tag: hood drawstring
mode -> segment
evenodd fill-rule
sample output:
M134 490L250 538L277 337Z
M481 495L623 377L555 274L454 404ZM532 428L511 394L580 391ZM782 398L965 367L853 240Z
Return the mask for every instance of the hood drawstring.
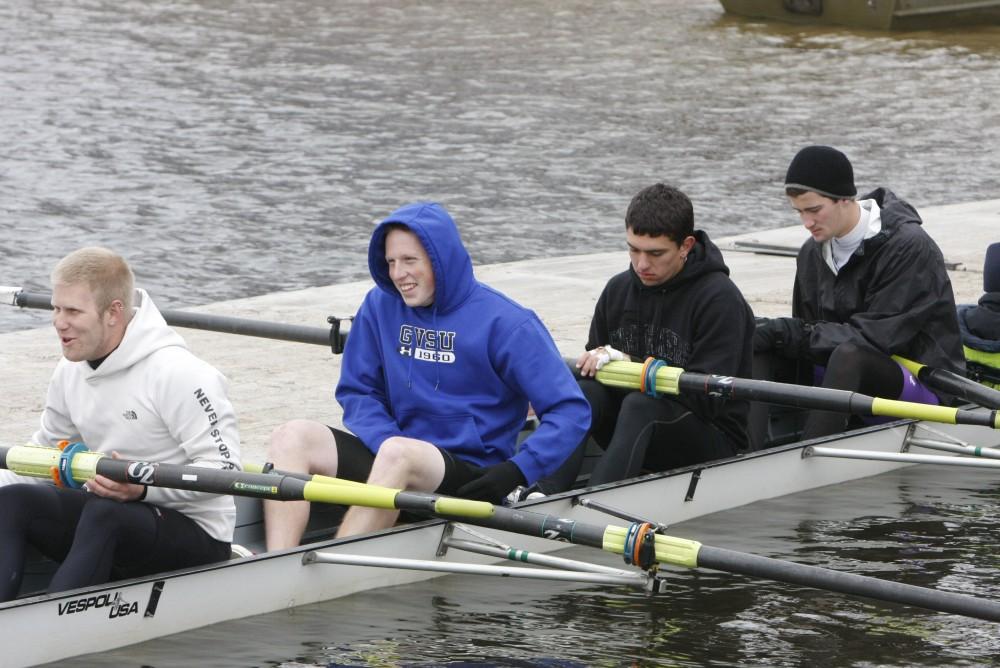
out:
M440 350L439 331L437 327L437 304L435 304L433 308L432 317L432 323L435 335L434 336L434 347L437 354L434 359L434 366L436 378L435 383L434 390L437 391L440 384L440 369L439 365L440 361Z
M432 337L427 337L428 341L433 338L434 342L434 351L439 354L432 360L434 365L435 373L435 379L434 390L437 391L440 385L440 369L438 365L440 361L441 348L439 338L439 332L437 326L437 306L434 304L432 312L433 337ZM412 390L412 375L415 353L417 346L415 341L409 358L407 372L407 388Z

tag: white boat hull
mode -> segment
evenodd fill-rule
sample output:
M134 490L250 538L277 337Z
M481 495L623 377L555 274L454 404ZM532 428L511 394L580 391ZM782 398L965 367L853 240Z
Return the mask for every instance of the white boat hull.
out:
M120 647L221 622L337 598L361 591L425 580L440 575L432 572L349 565L303 564L303 555L310 551L490 564L495 558L453 550L437 555L445 523L432 520L352 539L325 541L286 551L263 554L206 567L59 594L31 597L0 605L0 667L31 665ZM803 445L793 445L676 471L561 495L525 504L534 511L601 525L626 523L572 502L582 496L659 523L672 524L770 498L875 475L910 464L863 460L802 458ZM900 451L912 423L899 422L825 441L838 447L869 451ZM492 530L480 529L503 542L536 553L556 550L566 544ZM988 437L996 441L995 433L976 427L934 425L937 432L970 442Z

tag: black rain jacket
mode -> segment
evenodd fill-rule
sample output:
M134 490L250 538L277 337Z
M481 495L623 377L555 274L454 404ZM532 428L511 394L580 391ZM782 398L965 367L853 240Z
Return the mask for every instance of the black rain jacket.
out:
M865 240L836 275L823 259L821 244L808 238L798 253L793 299L793 315L813 324L809 341L810 355L816 364L825 364L834 348L847 341L868 345L886 354L896 354L918 362L964 375L965 368L953 291L940 249L921 227L922 221L913 207L886 189L878 188L861 199L875 199L881 210L881 232Z

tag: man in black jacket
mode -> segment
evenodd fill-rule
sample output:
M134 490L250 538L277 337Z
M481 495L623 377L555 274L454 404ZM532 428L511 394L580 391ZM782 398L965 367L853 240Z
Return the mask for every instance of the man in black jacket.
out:
M630 202L624 222L631 267L610 279L596 305L585 353L576 362L582 376L581 386L593 410L590 434L605 450L590 476L591 485L632 477L644 470L664 470L734 455L748 448L747 403L700 396L656 396L604 386L591 378L609 359L642 361L651 356L690 371L745 377L751 373L754 323L752 311L731 279L721 253L704 231L694 229L693 205L683 192L661 183L642 189ZM583 445L559 473L571 472L571 482L583 459ZM539 485L543 492L558 491L560 485L543 480Z
M890 358L894 353L923 364L965 374L954 296L940 249L921 227L921 219L913 207L889 190L880 187L857 201L852 164L842 152L827 146L810 146L799 151L786 171L785 194L811 235L798 252L791 318L773 318L756 327L754 353L767 353L802 362L813 384L881 397L936 404L943 400ZM850 416L813 410L806 420L803 439L843 432Z

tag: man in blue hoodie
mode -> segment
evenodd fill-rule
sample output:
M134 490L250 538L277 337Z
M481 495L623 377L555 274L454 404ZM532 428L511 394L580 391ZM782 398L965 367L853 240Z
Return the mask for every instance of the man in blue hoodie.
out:
M437 203L414 203L398 209L377 227L369 245L369 268L376 285L367 295L354 320L344 353L336 397L344 410L343 423L353 434L301 419L282 426L273 434L268 456L277 468L341 477L393 488L426 491L497 502L519 485L531 484L555 471L581 441L590 423L590 408L545 327L534 313L475 279L470 259L451 216ZM268 548L278 549L297 545L308 520L308 503L267 502L265 509ZM392 526L398 512L353 506L341 522L340 537ZM517 439L531 403L541 423L518 448Z

